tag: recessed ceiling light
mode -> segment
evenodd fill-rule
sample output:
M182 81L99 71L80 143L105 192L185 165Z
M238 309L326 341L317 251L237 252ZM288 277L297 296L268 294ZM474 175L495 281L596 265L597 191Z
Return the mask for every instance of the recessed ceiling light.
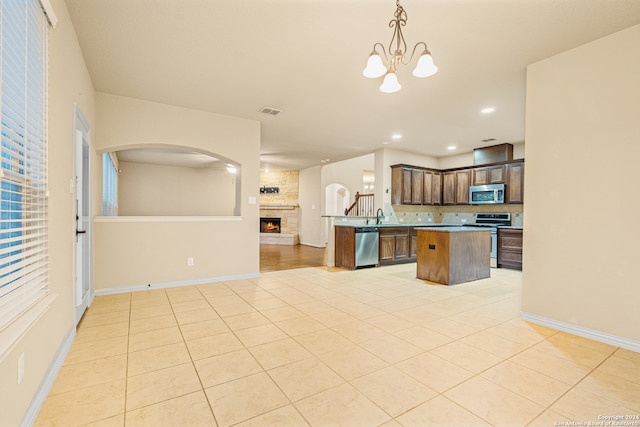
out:
M483 114L489 114L494 112L495 110L495 108L493 107L486 107L481 110L482 115Z
M398 133L392 135L392 139L397 140L402 138L402 135Z
M446 148L449 150L455 150L457 147L455 145L451 145Z

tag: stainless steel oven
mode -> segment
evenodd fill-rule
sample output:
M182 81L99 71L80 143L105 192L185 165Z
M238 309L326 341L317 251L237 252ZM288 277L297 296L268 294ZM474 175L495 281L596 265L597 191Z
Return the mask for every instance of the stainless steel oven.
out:
M497 226L507 226L511 225L511 213L476 213L476 222L472 224L465 224L465 226L480 227L489 229L491 233L491 246L490 263L491 267L497 267Z

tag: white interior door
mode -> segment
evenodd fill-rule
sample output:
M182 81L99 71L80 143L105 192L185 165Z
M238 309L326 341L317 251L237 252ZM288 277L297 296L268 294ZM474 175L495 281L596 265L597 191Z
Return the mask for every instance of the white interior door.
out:
M75 276L75 298L76 306L75 319L77 324L90 304L93 297L93 292L91 266L91 248L90 171L90 130L86 120L80 111L75 107L75 116L74 158L75 166Z

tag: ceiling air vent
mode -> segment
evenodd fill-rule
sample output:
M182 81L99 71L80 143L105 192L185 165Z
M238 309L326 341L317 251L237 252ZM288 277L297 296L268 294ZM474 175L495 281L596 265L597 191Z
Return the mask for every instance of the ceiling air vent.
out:
M485 139L482 139L481 142L485 142L484 143L496 141L496 139L494 138L489 138Z
M260 113L267 114L275 116L282 112L281 111L281 110L275 108L269 107L264 107L259 110Z

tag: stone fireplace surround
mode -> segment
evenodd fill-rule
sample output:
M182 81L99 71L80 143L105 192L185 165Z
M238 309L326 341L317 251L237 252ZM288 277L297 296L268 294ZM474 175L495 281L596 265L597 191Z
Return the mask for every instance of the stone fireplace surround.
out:
M281 218L281 231L279 234L275 233L260 233L260 244L295 245L299 243L299 209L298 205L273 204L265 205L260 205L260 217L267 218Z

